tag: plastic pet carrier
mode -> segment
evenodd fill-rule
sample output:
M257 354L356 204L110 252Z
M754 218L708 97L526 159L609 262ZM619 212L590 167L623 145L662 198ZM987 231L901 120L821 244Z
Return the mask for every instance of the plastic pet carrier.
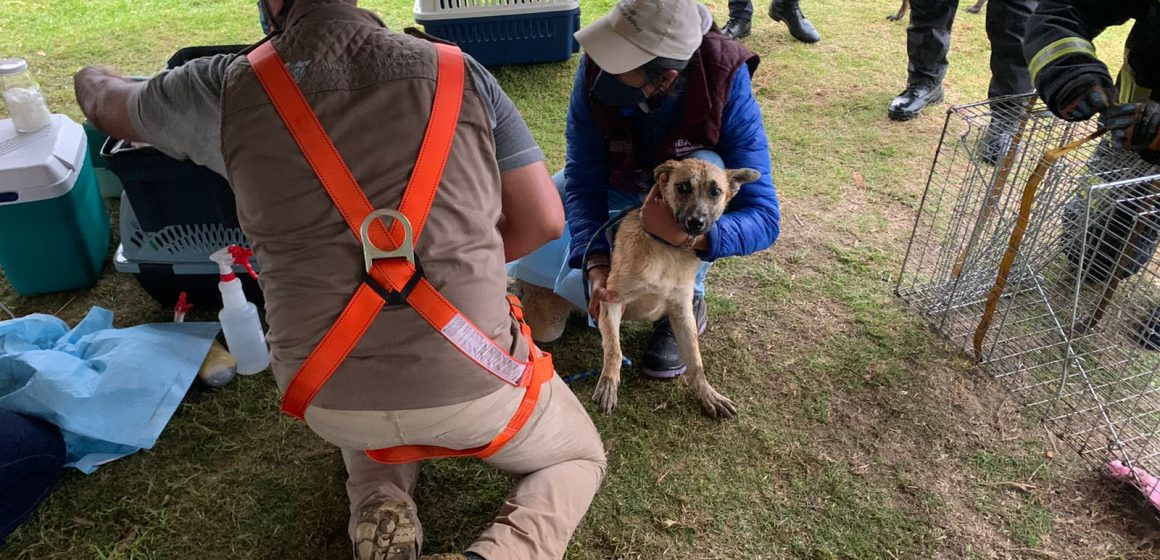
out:
M220 310L222 306L221 296L217 286L219 278L218 266L210 261L205 264L187 263L164 263L128 260L125 255L125 246L121 244L116 252L113 264L117 271L133 275L138 282L147 293L164 307L173 307L182 291L186 292L188 300L197 309L215 311ZM257 282L250 277L242 267L234 266L234 272L241 281L248 300L260 307L265 303Z
M154 232L144 230L126 193L120 201L120 242L113 265L117 271L132 274L147 292L163 306L173 305L181 291L187 291L190 303L205 308L221 308L221 299L217 288L218 278L217 265L210 261L210 255L223 247L234 245L249 247L250 243L238 227L230 227L219 223L166 226ZM257 284L241 266L234 269L242 281L249 300L261 306L262 296ZM261 270L256 259L251 259L254 270Z
M530 63L565 61L580 49L573 36L580 26L580 5L578 0L416 0L414 11L415 21L424 26L426 33L455 43L482 64L489 66Z
M110 169L119 179L132 204L141 228L152 233L170 225L221 224L231 227L238 227L234 196L225 178L204 167L189 161L180 161L173 159L151 146L113 138L108 138L99 154ZM189 47L179 50L167 62L167 68L174 68L199 57L240 52L246 45L228 45L224 46Z

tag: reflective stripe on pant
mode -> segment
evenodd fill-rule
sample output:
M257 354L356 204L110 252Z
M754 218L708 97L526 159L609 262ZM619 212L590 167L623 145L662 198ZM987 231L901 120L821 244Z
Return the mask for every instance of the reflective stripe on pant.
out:
M539 286L551 289L580 309L586 309L587 305L583 287L581 270L569 268L567 262L571 241L570 230L566 225L560 238L549 243L521 259L508 264L507 269L509 276ZM610 219L623 209L641 205L642 197L609 188L608 193L608 205ZM688 158L703 160L723 168L723 160L717 153L709 150L698 150L690 154ZM703 262L696 274L694 289L695 295L704 295L704 281L712 263ZM563 200L567 178L562 171L554 175L553 180Z
M1038 4L1037 0L989 0L986 9L986 29L991 45L990 66L992 73L988 96L995 97L1030 92L1033 88L1028 71L1022 41L1027 20ZM959 6L958 0L912 0L911 20L908 30L909 83L941 83L947 71L947 58L951 45L951 32Z
M571 390L557 376L545 385L534 415L517 436L485 463L510 473L524 475L504 502L494 520L469 549L488 559L536 560L562 558L572 534L583 517L601 483L606 466L604 450L593 423ZM305 421L321 437L343 448L349 477L347 487L353 516L363 506L390 498L415 506L411 497L418 474L418 465L383 465L369 460L360 450L407 444L439 445L464 448L486 443L505 426L522 397L523 389L505 386L491 395L465 403L435 408L387 412L371 411L339 411L308 407Z

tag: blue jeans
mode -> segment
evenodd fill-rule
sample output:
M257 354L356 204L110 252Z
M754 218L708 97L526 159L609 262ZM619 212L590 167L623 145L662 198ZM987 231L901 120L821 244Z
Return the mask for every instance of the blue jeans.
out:
M7 411L0 411L0 545L20 525L30 517L37 507L56 486L60 478L65 459L65 447L61 434L55 426L37 419Z
M581 270L570 268L567 263L571 242L570 230L565 226L562 236L558 239L548 243L523 258L508 264L507 269L509 276L545 288L549 288L581 309L587 309L587 299L584 290ZM640 206L644 197L609 188L608 193L608 205L610 218L625 209ZM724 168L723 159L715 152L708 150L698 150L687 157L703 160ZM703 263L696 275L694 293L698 296L704 296L704 281L711 263ZM563 201L567 179L562 170L552 177Z

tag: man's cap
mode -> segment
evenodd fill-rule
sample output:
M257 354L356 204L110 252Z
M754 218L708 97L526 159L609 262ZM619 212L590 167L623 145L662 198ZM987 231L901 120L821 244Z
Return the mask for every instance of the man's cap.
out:
M658 57L682 60L690 59L701 43L703 35L712 26L712 18L708 10L693 0L621 0L608 14L574 34L587 54L605 73L620 74L633 70Z

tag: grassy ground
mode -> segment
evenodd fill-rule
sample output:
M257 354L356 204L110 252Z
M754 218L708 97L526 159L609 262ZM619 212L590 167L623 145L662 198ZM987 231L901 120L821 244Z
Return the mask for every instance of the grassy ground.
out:
M568 551L571 559L948 558L1155 558L1154 529L1139 506L1075 463L1017 410L1011 400L898 304L890 293L943 117L938 108L912 124L892 124L884 108L905 82L905 26L884 21L894 3L812 0L805 7L826 38L815 47L794 43L781 27L760 16L748 44L765 58L755 82L773 149L774 174L783 203L782 240L769 252L719 263L710 276L711 327L704 340L705 360L717 387L741 405L741 417L725 423L704 419L681 384L647 382L628 370L616 414L596 417L612 461L605 486ZM109 465L90 477L71 473L34 519L0 549L0 557L18 559L344 558L347 551L342 463L335 451L277 412L272 378L258 375L217 390L194 388L155 448ZM136 74L153 72L179 46L249 42L258 37L253 2L129 0L10 0L0 12L0 55L26 55L58 111L80 117L71 97L70 73L84 63L105 62ZM418 493L432 551L456 550L484 526L513 480L468 461L428 464ZM563 113L575 60L566 64L501 69L496 73L529 122L554 168L563 164ZM92 304L114 309L121 326L169 318L127 277L110 270L93 290L35 298L18 297L0 280L0 298L19 314L49 311L75 323ZM984 17L960 13L947 83L949 100L962 103L984 97L988 75ZM564 373L594 367L599 362L597 336L576 324L551 349ZM409 2L365 2L396 29L409 22ZM1097 44L1116 68L1124 32L1117 29ZM645 331L638 326L625 337L628 354L638 358ZM585 22L608 10L609 0L583 2ZM595 384L588 380L575 388L587 400ZM709 3L723 17L725 1Z

